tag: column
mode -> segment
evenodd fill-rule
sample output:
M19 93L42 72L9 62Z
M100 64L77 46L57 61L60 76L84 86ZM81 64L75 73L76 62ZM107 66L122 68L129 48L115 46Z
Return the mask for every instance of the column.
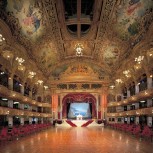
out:
M139 109L139 103L135 103L135 109Z
M151 77L147 77L147 89L151 89L152 87L152 78Z
M102 119L106 120L104 119L106 119L107 105L107 95L105 94L103 95L101 95L101 105Z
M152 99L147 99L147 107L152 107Z
M32 117L29 117L29 124L32 124Z
M45 123L44 122L43 118L41 118L41 124Z
M127 124L130 124L130 117L127 117Z
M13 76L10 76L8 79L8 88L11 90L13 90Z
M20 90L22 95L24 95L24 84L22 85L21 83Z
M38 124L38 119L39 118L35 117L35 124Z
M95 95L96 101L96 113L97 111L96 117L98 120L98 114L99 110L98 107L99 109L99 104L98 97L99 96Z
M127 111L131 110L130 109L130 105L127 105Z
M44 110L42 106L41 108L41 113L43 113L43 109Z
M13 108L13 100L8 100L8 107Z
M139 93L139 84L136 84L135 87L135 94Z
M13 126L13 117L12 116L8 116L8 126L11 127Z
M30 92L29 90L29 96L32 100L32 88Z
M27 110L32 111L32 107L33 106L29 105L29 109Z
M58 95L57 94L53 94L52 97L52 109L53 115L53 119L57 119L58 115Z
M136 116L135 120L135 124L138 125L139 123L139 116Z
M118 123L118 118L117 117L113 117L115 118L115 123Z
M62 120L62 108L63 110L62 105L63 96L61 94L60 96L60 109L59 107L60 111L59 109L60 115L60 120Z
M150 127L152 127L152 117L148 116L147 119L147 125Z
M98 119L102 119L101 104L101 98L99 94L98 96Z
M22 116L20 119L20 125L24 125L24 118Z
M127 98L130 97L130 90L127 90Z
M19 108L23 110L24 110L24 104L19 103Z
M124 117L122 117L121 120L122 123L124 123Z

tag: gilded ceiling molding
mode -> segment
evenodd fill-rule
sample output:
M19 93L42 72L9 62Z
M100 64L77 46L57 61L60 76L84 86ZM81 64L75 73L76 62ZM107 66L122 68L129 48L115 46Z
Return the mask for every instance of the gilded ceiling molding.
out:
M60 59L63 59L64 57L63 42L61 36L60 30L58 22L56 9L55 6L55 1L53 0L42 0L42 1L46 15L50 29L50 35L53 36L54 36L54 40L56 44L58 52L59 50L60 52Z

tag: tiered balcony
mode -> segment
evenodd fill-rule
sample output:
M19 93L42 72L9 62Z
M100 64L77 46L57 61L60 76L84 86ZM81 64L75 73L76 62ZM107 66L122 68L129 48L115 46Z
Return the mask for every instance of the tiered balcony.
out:
M115 107L122 106L131 105L138 102L142 100L152 99L153 95L153 89L149 89L142 91L133 96L130 97L126 99L124 99L118 102L112 102L108 103L108 107ZM153 107L150 107L146 108L141 108L134 110L129 110L121 112L111 113L107 113L107 116L110 117L115 117L130 116L148 115L153 115Z
M50 109L51 105L48 103L39 102L34 100L33 100L29 97L24 96L20 93L10 90L8 88L1 85L0 86L0 96L7 98L11 100L14 100L19 101L24 104L28 104L37 106L42 107L49 107Z

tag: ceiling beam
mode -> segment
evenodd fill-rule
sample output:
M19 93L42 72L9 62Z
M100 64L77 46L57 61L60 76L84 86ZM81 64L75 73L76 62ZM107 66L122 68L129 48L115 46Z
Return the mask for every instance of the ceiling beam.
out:
M81 0L77 0L77 21L78 19L77 24L77 34L79 40L81 37L81 27L80 23L81 15Z

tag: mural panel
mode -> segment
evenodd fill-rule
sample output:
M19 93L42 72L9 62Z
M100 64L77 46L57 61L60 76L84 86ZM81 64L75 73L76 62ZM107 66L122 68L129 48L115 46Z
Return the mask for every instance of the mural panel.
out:
M153 5L153 1L151 0L126 0L128 1L122 0L123 3L119 5L118 6L114 12L113 19L113 26L114 30L119 37L120 38L123 40L128 40L133 37L139 34L141 30L146 29L148 25L147 24L142 22L144 16L148 15L151 11L152 13Z
M37 62L38 60L39 64L43 65L44 69L47 69L49 71L53 65L54 66L58 61L58 58L56 49L55 45L51 42L47 42L39 46L34 49L33 54L36 58L37 56Z
M110 40L106 39L103 43L100 53L100 54L99 58L105 62L103 63L105 63L110 66L112 66L114 63L115 62L117 61L120 55L121 47L120 49L118 43L115 42Z
M41 36L44 29L43 22L42 11L40 9L40 3L38 1L34 0L3 0L3 4L7 13L11 13L14 17L18 19L21 29L21 33L31 39L36 40Z

